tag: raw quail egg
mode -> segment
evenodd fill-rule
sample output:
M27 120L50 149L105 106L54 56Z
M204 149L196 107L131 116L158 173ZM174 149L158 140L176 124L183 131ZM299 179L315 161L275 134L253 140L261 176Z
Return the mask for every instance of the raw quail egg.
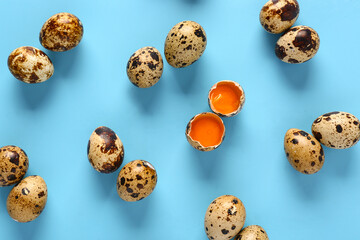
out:
M160 53L156 48L152 47L145 47L136 51L130 58L127 65L127 73L128 77L133 84L138 87L143 88L147 88L152 86L158 82L162 75L163 71L163 60Z
M26 173L28 169L29 163L28 158L25 152L20 148L16 146L5 146L0 149L0 186L8 186L19 182L23 178Z
M286 133L284 139L284 149L288 160L291 165L298 171L305 174L313 174L319 171L322 167L324 163L324 152L322 147L320 143L311 135L301 130L297 129L289 129Z
M236 236L240 231L244 225L246 216L245 208L242 202L237 197L229 195L225 195L217 198L210 204L206 212L204 224L206 233L209 239L220 240L230 239Z
M264 28L268 32L276 34L281 33L288 29L294 24L297 19L299 15L300 8L297 0L270 0L262 7L260 14L260 20L261 24Z
M30 176L25 178L17 185L11 190L7 199L7 210L9 214L15 221L22 222L27 222L32 221L38 217L41 213L45 207L47 200L47 187L45 182L43 178L39 176Z
M251 225L241 230L241 232L233 239L236 240L269 240L269 238L267 234L264 229L260 226L256 225Z
M315 30L309 27L305 26L297 26L291 28L282 35L277 42L275 49L275 53L278 58L284 62L289 63L301 63L305 62L309 60L315 56L319 48L320 44L320 40L319 36Z
M355 145L359 141L360 137L360 127L359 120L353 115L349 113L343 112L330 112L332 113L327 113L319 117L313 122L312 127L312 132L316 139L326 146L331 148L340 149L344 149L349 148Z
M194 148L203 151L210 151L215 149L220 146L225 136L225 127L223 122L219 116L213 113L208 112L204 112L197 115L192 118L187 125L185 133L188 141Z
M8 60L8 67L13 76L18 79L26 83L38 83L43 82L49 79L53 75L54 71L54 67L52 62L46 54L42 51L34 47L24 46L16 49L9 55Z
M229 117L237 115L241 110L245 102L245 95L243 90L241 86L236 82L228 80L224 80L217 83L210 89L208 96L208 101L209 105L213 112L217 114L222 117Z
M184 21L175 25L170 31L167 36L165 43L165 56L168 63L172 66L176 68L180 68L188 66L192 64L200 58L205 50L207 43L206 33L200 24L192 21Z
M40 32L40 42L44 48L52 51L61 52L66 51L72 49L77 46L80 42L83 36L83 26L81 22L75 15L68 13L58 13L49 18L44 24Z
M119 196L124 200L130 202L138 201L144 199L152 193L155 188L157 181L157 174L155 169L149 162L142 160L136 160L128 163L122 168L118 176L117 181L117 191Z
M124 155L124 148L122 143L120 139L113 130L105 126L101 126L94 130L90 137L88 144L87 151L88 158L90 163L96 171L103 173L110 173L115 171L119 168L123 161Z

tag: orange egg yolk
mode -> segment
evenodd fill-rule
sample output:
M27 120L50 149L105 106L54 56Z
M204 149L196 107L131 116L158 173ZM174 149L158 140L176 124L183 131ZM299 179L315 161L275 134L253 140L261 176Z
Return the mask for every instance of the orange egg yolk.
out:
M204 115L200 115L195 118L192 122L191 125L191 129L189 134L192 139L199 142L203 147L207 147L219 145L221 143L223 134L225 129L223 124L221 120L218 116L211 114L206 114Z
M229 114L234 112L237 111L240 105L240 100L243 93L242 92L234 83L228 82L221 82L217 84L216 88L211 91L210 94L210 99L212 107L214 110L222 114Z

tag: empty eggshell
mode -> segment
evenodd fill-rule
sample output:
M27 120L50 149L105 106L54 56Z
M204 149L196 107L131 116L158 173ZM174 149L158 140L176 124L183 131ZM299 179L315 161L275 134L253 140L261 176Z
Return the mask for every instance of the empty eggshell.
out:
M26 173L28 169L29 163L28 158L25 152L20 148L16 146L5 146L0 149L0 186L8 186L19 182L23 178Z
M319 48L320 44L320 40L319 36L315 30L309 27L305 26L297 26L291 28L282 35L277 42L275 49L275 53L278 58L284 62L289 63L301 63L305 62L309 60L315 56Z
M220 240L230 239L236 236L240 231L244 225L246 216L245 208L242 202L237 197L230 195L225 195L217 198L210 204L206 212L204 224L206 233L209 239Z
M18 79L26 83L38 83L43 82L47 80L52 76L54 72L54 68L53 64L47 55L42 51L34 47L24 46L16 49L9 55L8 60L8 67L13 76Z
M266 31L276 34L281 33L290 28L294 24L297 19L299 15L300 8L297 0L270 0L262 7L260 14L260 22Z
M126 164L121 170L118 176L117 181L117 191L119 196L124 200L130 202L138 201L144 199L152 193L155 188L157 181L157 174L155 169L149 162L142 160L136 160Z
M124 148L122 143L120 139L113 130L107 127L101 126L94 130L90 137L88 144L87 151L88 158L90 163L96 171L103 173L110 173L115 171L119 168L123 161L124 155Z
M264 229L260 226L256 225L251 225L241 230L241 232L233 239L236 240L269 240L268 236Z
M312 125L312 132L315 138L323 144L328 147L338 149L344 149L349 148L355 145L359 141L360 137L360 127L359 120L353 115L349 113L345 112L330 112L322 115L315 120Z
M170 31L167 36L165 43L165 56L169 64L174 67L179 68L185 67L191 65L200 58L205 50L207 43L206 33L200 24L192 21L184 21L175 25Z
M301 130L297 129L289 129L286 133L284 139L284 149L288 160L291 165L298 171L305 174L313 174L319 171L322 167L324 163L324 152L322 147L320 143L311 135Z
M30 176L25 178L17 185L11 190L7 199L7 210L9 214L15 221L22 222L27 222L32 221L38 217L41 213L45 207L47 200L47 187L45 182L43 178L39 176Z
M223 122L219 116L213 113L208 112L204 112L197 115L192 118L187 125L185 133L187 139L191 146L198 150L203 151L211 151L219 147L223 140L225 136L225 127Z
M152 86L158 82L162 75L163 71L163 60L160 53L156 48L152 47L145 47L136 51L130 58L127 65L127 74L130 81L136 86L142 88L147 88Z
M75 15L68 13L63 12L54 15L47 20L42 27L39 39L42 46L49 50L59 52L67 51L77 46L80 42L83 36L83 26L81 22Z
M216 83L210 90L208 96L208 102L210 107L213 112L222 117L231 117L237 115L242 109L245 102L245 94L243 88L237 82L228 80L224 80Z

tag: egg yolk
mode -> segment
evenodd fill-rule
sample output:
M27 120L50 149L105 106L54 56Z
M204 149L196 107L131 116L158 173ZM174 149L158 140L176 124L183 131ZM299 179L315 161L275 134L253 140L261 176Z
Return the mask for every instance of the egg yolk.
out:
M212 107L214 110L222 114L229 114L233 112L237 111L240 105L240 100L243 93L242 92L234 83L230 82L221 82L217 84L217 86L210 93L210 99Z
M217 115L213 114L204 114L198 116L192 121L191 125L191 129L189 134L192 139L199 142L203 147L207 147L219 145L221 143L223 134L225 129L223 124L221 120Z

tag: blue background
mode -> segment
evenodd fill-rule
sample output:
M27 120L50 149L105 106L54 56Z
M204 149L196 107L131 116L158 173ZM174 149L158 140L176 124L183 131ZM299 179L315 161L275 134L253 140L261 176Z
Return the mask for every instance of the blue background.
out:
M36 221L25 224L15 223L6 212L6 199L11 187L0 188L0 213L1 239L206 239L203 224L204 216L209 203L218 196L230 194L240 197L247 210L246 225L258 224L266 229L270 238L275 240L320 239L359 239L360 189L360 145L346 150L325 149L325 165L319 173L309 176L296 172L287 161L283 149L283 137L288 128L298 128L310 132L312 121L321 114L337 110L346 111L360 117L358 102L360 82L358 13L360 9L360 2L356 0L300 1L301 13L296 25L307 25L318 31L321 39L320 49L314 60L300 65L287 65L274 56L274 45L279 36L268 34L262 28L257 17L265 1L205 0L144 0L132 1L15 0L0 2L1 25L0 68L0 146L14 144L24 149L29 157L30 165L27 175L42 175L48 186L48 200L45 210ZM208 45L203 57L189 68L175 70L164 61L164 73L158 84L148 89L138 89L129 82L126 75L126 63L132 53L144 46L155 46L162 54L166 36L171 27L182 20L195 20L203 26L208 36ZM29 85L16 80L7 69L7 57L14 48L26 45L34 46L44 50L38 39L40 28L51 15L65 11L77 15L84 24L84 37L79 46L69 52L59 53L46 52L55 64L55 75L43 84ZM86 156L87 142L93 130L102 125L110 127L118 134L125 146L125 163L137 159L144 159L152 163L158 171L158 184L152 195L137 203L126 203L117 196L115 183L119 170L112 174L100 174L91 167ZM195 150L187 142L184 133L186 125L192 116L209 109L207 102L208 91L213 84L224 79L234 80L242 85L246 94L246 102L241 114L225 120L226 137L219 149L206 153Z

